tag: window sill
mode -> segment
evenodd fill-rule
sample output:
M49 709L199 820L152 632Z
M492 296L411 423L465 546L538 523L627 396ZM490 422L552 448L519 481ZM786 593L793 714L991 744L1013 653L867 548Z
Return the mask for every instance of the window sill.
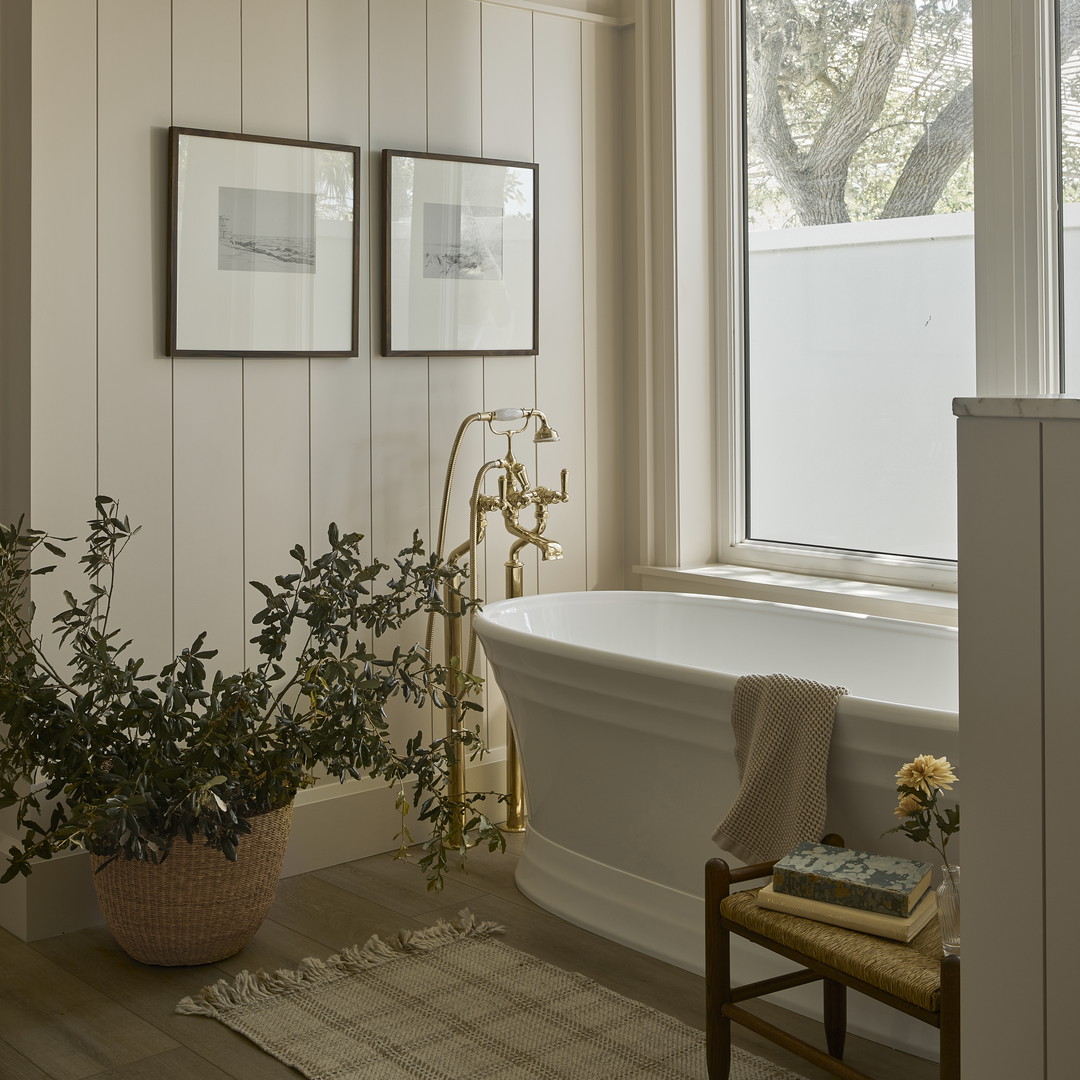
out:
M957 595L951 592L863 582L732 565L711 565L687 568L635 566L632 571L641 576L643 589L657 591L678 591L755 599L949 626L957 626Z

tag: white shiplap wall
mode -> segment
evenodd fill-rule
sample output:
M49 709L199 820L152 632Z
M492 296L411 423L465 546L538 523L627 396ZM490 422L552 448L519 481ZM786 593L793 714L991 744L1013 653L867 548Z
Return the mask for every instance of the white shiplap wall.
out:
M154 667L206 628L226 669L250 660L251 580L284 572L295 541L320 551L329 520L367 534L373 551L386 559L417 529L433 542L447 454L460 419L485 407L534 406L544 410L563 438L556 446L517 448L538 483L556 486L560 467L570 468L571 503L553 508L549 533L564 545L566 559L529 568L526 587L548 590L623 586L618 279L623 256L619 216L619 70L629 41L615 18L545 4L435 0L32 0L32 204L30 508L35 526L81 536L96 493L112 494L144 529L124 557L116 618ZM362 148L361 349L357 358L169 358L163 354L166 277L167 130L170 124L356 144ZM387 147L527 160L540 162L541 350L539 357L385 358L378 355L380 150ZM449 542L465 539L465 500L477 467L503 445L473 429L459 464ZM500 598L508 536L492 521L485 593ZM489 745L502 745L505 727L497 701L485 717ZM76 567L41 581L54 588L80 584ZM38 604L44 613L56 606L43 584Z

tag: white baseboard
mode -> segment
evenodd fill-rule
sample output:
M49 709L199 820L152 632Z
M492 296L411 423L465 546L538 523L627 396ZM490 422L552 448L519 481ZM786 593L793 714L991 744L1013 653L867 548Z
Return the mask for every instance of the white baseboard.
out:
M342 785L326 784L299 792L295 805L289 842L281 877L286 877L396 849L401 820L395 806L395 791L374 781L350 781ZM32 941L102 923L85 852L68 852L36 864L31 875L0 886L0 927L24 941ZM467 782L471 790L505 790L505 750L497 750L486 755L484 761L467 768ZM414 840L421 843L429 832L416 821L414 810L407 822ZM7 852L17 841L0 830L0 852ZM494 820L501 820L501 805L490 810Z

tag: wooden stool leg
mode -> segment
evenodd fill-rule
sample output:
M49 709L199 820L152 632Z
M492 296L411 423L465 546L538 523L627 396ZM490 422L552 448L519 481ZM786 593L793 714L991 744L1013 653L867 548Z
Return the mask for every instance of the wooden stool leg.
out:
M941 965L940 1048L940 1080L961 1080L960 983L960 956L953 955L944 958Z
M724 1005L732 1002L730 966L730 933L721 925L720 902L730 893L730 870L721 860L710 860L706 870L706 939L705 948L706 970L706 1051L708 1080L728 1080L731 1066L731 1021L723 1012Z
M845 1045L847 1012L846 986L826 977L823 981L823 1013L826 1041L829 1054L836 1059L842 1059Z

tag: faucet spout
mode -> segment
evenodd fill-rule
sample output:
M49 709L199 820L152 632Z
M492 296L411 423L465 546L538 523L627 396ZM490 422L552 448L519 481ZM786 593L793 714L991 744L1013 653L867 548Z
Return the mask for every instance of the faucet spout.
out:
M560 544L543 536L536 532L531 532L523 528L515 522L506 520L507 529L519 540L513 545L514 549L527 543L532 544L540 549L542 560L547 561L555 560L563 558L563 550Z

